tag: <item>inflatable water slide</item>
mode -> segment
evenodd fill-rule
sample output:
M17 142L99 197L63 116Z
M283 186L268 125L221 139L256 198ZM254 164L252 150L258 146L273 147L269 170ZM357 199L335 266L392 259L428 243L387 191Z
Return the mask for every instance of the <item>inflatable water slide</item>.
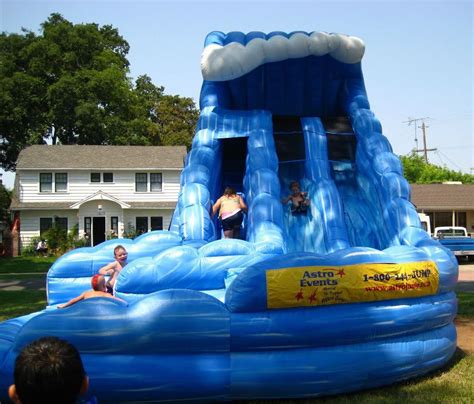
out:
M24 345L43 335L55 335L70 341L80 350L90 381L90 393L103 402L216 401L240 399L279 398L329 395L386 385L422 375L446 364L456 349L456 332L453 322L458 307L454 291L459 269L453 255L422 230L400 163L369 106L361 66L365 46L358 37L317 32L227 33L213 32L207 36L201 62L203 81L200 99L200 118L181 178L181 192L169 231L150 232L133 240L111 240L95 247L73 250L55 261L47 276L48 307L43 311L0 323L0 400L5 398L16 356ZM129 264L123 269L115 285L115 294L125 300L127 304L107 299L90 299L62 310L54 307L89 288L90 277L112 258L115 245L123 244L129 252ZM240 239L225 239L219 222L209 211L226 186L233 186L248 204ZM297 180L311 202L307 213L295 215L281 200L290 194L289 183Z

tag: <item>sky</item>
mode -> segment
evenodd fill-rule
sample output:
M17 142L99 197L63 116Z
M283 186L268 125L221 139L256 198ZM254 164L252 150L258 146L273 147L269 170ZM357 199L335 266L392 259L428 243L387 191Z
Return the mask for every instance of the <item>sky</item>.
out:
M383 130L397 155L405 155L415 148L415 134L422 148L422 133L420 128L406 123L410 118L430 118L425 120L428 147L438 149L429 153L429 162L465 173L474 173L473 60L474 17L472 0L456 1L423 0L335 1L217 1L101 0L90 1L68 0L43 1L39 0L0 0L0 31L19 33L22 27L38 33L41 25L52 12L58 12L73 23L94 23L114 26L130 45L129 60L131 78L147 73L156 85L165 86L165 93L191 97L198 103L201 84L200 58L205 37L211 31L279 31L290 32L295 30L337 32L361 37L366 45L362 66L371 108L382 124ZM3 180L8 189L13 187L13 173L5 173Z

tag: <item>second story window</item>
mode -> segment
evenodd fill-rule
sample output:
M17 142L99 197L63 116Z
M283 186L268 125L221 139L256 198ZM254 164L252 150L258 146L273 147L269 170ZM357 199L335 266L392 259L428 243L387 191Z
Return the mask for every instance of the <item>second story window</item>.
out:
M67 191L67 187L68 177L67 173L55 173L55 191L58 192L63 192Z
M92 172L90 176L90 182L93 183L101 183L99 182L108 183L112 183L114 180L114 176L112 172L106 172L102 173L98 172Z
M52 173L40 173L40 192L52 192Z
M135 176L136 188L136 192L147 192L148 188L147 190L147 173L136 173Z
M151 173L150 176L150 191L153 192L161 192L162 190L162 174L160 173Z
M162 173L135 173L135 192L162 192ZM148 184L149 181L149 186Z

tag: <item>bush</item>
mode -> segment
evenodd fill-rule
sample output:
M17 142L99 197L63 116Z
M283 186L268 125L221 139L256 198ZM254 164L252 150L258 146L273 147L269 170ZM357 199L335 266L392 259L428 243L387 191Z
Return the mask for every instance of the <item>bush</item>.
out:
M24 256L35 256L36 254L36 247L41 238L39 237L33 237L30 242L30 244L26 246L21 249L21 255Z
M129 223L128 222L127 227L124 232L123 235L124 238L134 239L135 238L139 235L137 231L134 226Z
M69 232L55 225L40 236L46 240L49 253L56 255L60 255L70 250L75 248L87 246L87 240L78 236L78 223L71 228ZM24 250L24 255L30 254L34 255L35 253L36 246L40 238L34 238L31 245Z

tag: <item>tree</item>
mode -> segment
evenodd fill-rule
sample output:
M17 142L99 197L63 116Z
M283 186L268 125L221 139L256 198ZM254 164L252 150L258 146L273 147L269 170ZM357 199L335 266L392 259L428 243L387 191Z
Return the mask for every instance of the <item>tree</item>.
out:
M100 27L96 24L73 24L58 14L52 14L42 25L40 36L25 30L20 34L0 34L0 41L0 161L0 165L7 170L13 170L19 151L30 144L45 144L49 139L52 144L132 144L136 145L189 144L197 117L197 113L193 101L188 98L165 95L164 88L155 86L147 75L138 77L134 84L128 76L129 63L126 57L130 47L116 29L109 25Z
M458 172L434 165L426 163L423 158L414 152L406 156L400 156L403 165L404 175L409 183L427 184L430 183L440 183L444 181L460 181L464 183L474 183L474 176Z
M11 224L10 215L10 207L11 201L12 193L13 192L6 189L3 184L0 184L0 223L2 223L5 225L9 225Z

